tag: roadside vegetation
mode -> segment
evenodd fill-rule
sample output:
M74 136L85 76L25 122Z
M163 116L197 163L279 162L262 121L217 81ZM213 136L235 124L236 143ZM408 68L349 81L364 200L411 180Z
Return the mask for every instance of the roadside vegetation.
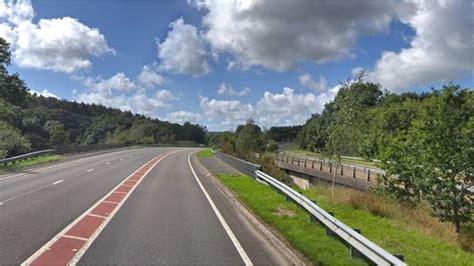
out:
M349 249L336 239L325 235L325 229L318 224L310 222L310 217L305 211L293 203L287 201L283 195L277 193L268 186L258 183L250 177L241 175L237 175L217 174L217 177L230 189L238 196L240 200L258 216L261 220L275 229L297 250L303 254L306 258L315 264L338 265L367 265L362 259L351 259Z
M4 164L0 164L0 172L5 172L21 170L25 168L42 164L50 162L62 160L64 156L58 155L43 155L45 156L40 156L36 157L26 160L18 161L14 163L9 163L5 166Z
M361 229L362 234L380 246L393 254L400 254L404 256L406 263L414 265L470 265L474 259L474 253L462 249L471 249L474 244L474 238L468 236L460 242L451 224L440 222L430 215L428 206L419 205L415 207L409 207L401 204L396 201L371 193L357 191L350 189L336 188L336 200L331 200L331 187L324 185L320 185L305 191L297 189L310 199L316 201L319 206L326 210L334 213L335 217L351 227ZM303 254L315 264L346 265L364 264L364 261L351 259L349 255L349 249L336 239L326 236L323 227L317 223L310 223L308 213L291 202L287 202L284 196L246 176L218 174L218 178L229 188L264 222L277 230L292 246Z
M197 157L210 157L214 156L214 155L211 150L212 149L204 149L202 150L197 153Z

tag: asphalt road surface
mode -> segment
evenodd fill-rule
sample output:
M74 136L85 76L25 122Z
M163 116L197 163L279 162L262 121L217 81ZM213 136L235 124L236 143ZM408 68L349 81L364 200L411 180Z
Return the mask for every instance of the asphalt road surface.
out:
M55 264L76 263L86 265L127 264L286 264L279 251L275 250L246 224L218 189L192 161L190 155L197 149L175 148L148 148L111 152L54 164L23 173L0 177L0 264Z

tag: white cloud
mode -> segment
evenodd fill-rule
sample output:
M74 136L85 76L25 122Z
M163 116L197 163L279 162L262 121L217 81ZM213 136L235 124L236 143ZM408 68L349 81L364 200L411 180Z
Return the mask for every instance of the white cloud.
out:
M263 126L284 125L288 125L303 124L312 114L322 112L325 104L333 100L338 91L341 86L335 86L335 87L317 96L312 93L301 94L295 93L294 89L286 87L283 90L280 94L266 91L263 96L256 105L256 121Z
M218 89L218 94L220 95L237 96L239 97L247 95L249 92L250 94L250 88L246 87L239 91L234 90L229 84L222 82L224 83L221 83Z
M227 129L233 129L238 125L244 123L247 119L251 118L255 120L257 124L267 127L278 125L288 125L303 124L312 114L322 112L325 104L333 100L341 86L337 85L323 93L316 95L312 93L300 94L295 92L293 89L285 87L281 93L274 93L267 91L264 94L255 105L242 103L241 101L234 100L230 101L226 100L209 99L208 97L200 96L200 105L203 113L202 117L206 118L212 129L220 130Z
M166 120L167 120L174 123L182 124L186 122L194 123L198 123L202 118L202 117L199 113L195 113L186 111L177 111L175 112L170 113L166 116Z
M166 38L162 43L157 43L158 57L160 61L159 65L159 69L163 71L168 71L180 74L189 74L197 77L208 74L211 70L211 68L207 61L208 57L208 53L206 49L204 41L202 37L194 26L185 23L184 18L180 18L170 24L171 29Z
M229 100L223 100L209 99L208 97L200 96L200 105L206 118L210 121L215 121L217 120L219 124L228 126L230 125L234 126L243 123L254 115L254 107L250 104L244 104L239 101L235 100L227 101Z
M110 53L114 53L114 50L109 47L105 38L98 29L89 27L81 23L76 19L68 17L48 19L40 19L37 24L32 22L34 14L33 8L30 1L24 0L15 2L0 0L0 35L10 42L12 47L13 62L19 66L25 68L40 69L71 73L81 69L87 69L92 65L90 58L94 56L98 57Z
M38 91L30 89L29 92L31 94L35 94L39 96L48 97L57 98L55 99L60 99L60 97L59 97L53 93L47 90L48 89L41 90L43 91Z
M149 88L162 85L165 83L165 79L152 68L152 67L145 65L142 69L141 73L137 76L137 81L143 86Z
M312 90L319 91L326 91L327 89L327 80L322 76L321 75L318 81L314 81L311 76L310 74L306 73L299 76L298 79L301 85L307 88L314 89Z
M100 104L109 107L117 108L122 110L156 117L156 112L163 109L172 108L170 102L179 99L171 91L163 89L154 91L151 95L144 87L137 86L135 81L130 80L124 73L118 73L108 79L74 76L73 79L81 82L89 91L74 94L75 99L80 102Z
M207 12L203 19L203 23L207 30L205 34L207 39L215 52L227 52L233 55L235 59L230 61L230 67L240 66L245 69L256 64L272 70L283 71L290 69L299 61L311 61L322 63L351 55L351 50L360 34L369 34L386 30L393 16L399 7L394 5L394 1L369 0L365 1L318 1L310 0L278 1L270 0L250 1L188 0Z
M441 80L449 81L462 78L474 72L474 49L473 34L474 24L473 7L471 1L413 1L415 5L413 12L409 12L400 17L401 21L416 30L416 36L411 40L409 48L402 49L399 53L388 51L384 52L381 58L376 62L374 70L368 73L368 79L381 83L385 87L394 91L401 91L406 90L411 86L428 85Z

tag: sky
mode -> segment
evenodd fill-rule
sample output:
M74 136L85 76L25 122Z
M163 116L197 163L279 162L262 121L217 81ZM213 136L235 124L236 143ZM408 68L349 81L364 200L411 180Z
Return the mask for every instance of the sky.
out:
M11 44L12 62L9 71L19 73L33 93L80 102L100 104L181 124L187 121L204 125L211 131L229 130L251 118L263 127L303 124L312 114L321 112L325 104L335 97L342 81L348 81L364 68L367 81L380 83L384 89L397 93L429 91L433 87L438 88L451 81L464 87L474 88L474 26L473 5L471 1L371 0L358 1L276 0L236 0L140 1L86 0L64 1L42 0L34 1L20 0L16 1L0 0L0 36Z

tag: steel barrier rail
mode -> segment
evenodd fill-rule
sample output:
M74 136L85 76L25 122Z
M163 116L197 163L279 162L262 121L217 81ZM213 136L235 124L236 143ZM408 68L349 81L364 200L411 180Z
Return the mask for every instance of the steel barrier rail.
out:
M19 160L27 159L50 153L52 153L56 150L52 149L47 149L49 150L42 150L20 155L13 157L2 159L0 159L0 164L4 164L5 165L9 163L10 162L15 162Z
M305 209L329 230L351 246L351 252L355 251L353 249L372 262L378 265L406 265L403 261L378 246L351 228L341 222L318 206L313 202L288 186L265 173L258 170L255 172L255 176L283 193Z

